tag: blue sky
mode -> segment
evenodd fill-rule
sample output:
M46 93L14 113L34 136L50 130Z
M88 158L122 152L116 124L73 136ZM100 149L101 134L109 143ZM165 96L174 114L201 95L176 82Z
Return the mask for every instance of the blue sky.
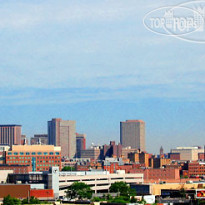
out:
M23 132L29 137L36 133L47 133L47 121L54 117L77 121L77 131L86 133L88 145L92 142L96 144L108 143L112 140L119 141L119 122L128 119L143 119L146 123L146 141L147 151L157 153L162 144L167 152L172 147L179 146L203 145L205 134L205 91L204 44L189 43L169 36L161 36L148 31L143 24L143 18L148 12L161 6L168 6L167 2L158 0L154 2L150 0L141 1L131 0L95 0L23 1L6 1L0 0L0 7L0 114L0 124L14 123L23 125ZM173 5L184 1L172 1Z

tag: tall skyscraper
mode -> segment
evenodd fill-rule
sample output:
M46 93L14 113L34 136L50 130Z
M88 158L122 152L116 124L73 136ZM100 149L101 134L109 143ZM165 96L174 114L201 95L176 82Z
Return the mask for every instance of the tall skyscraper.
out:
M0 125L0 145L10 145L8 146L15 145L21 145L21 125Z
M81 150L85 150L86 148L86 134L82 134L76 133L76 155L79 159L81 155Z
M59 118L55 118L50 121L48 121L48 137L49 143L50 145L61 146L61 153L62 157L67 157L72 158L75 156L76 152L76 123L75 121L67 120L63 120Z
M127 120L124 122L120 122L120 141L123 147L129 147L139 149L142 151L145 151L145 122L141 120Z

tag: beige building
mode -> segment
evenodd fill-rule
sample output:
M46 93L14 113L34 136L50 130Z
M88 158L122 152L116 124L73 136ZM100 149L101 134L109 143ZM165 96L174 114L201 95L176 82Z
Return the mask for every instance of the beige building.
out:
M179 190L183 189L188 190L198 189L205 186L205 184L203 183L173 183L159 184L153 183L155 184L148 184L151 196L152 195L161 195L162 190Z
M180 160L185 161L197 161L198 159L198 154L200 153L204 153L204 149L202 149L198 147L178 147L175 149L171 149L171 153L179 153L180 155Z
M75 156L76 152L76 121L67 120L63 120L59 118L55 118L50 121L48 121L48 137L49 143L50 145L61 146L61 151L62 157L65 157L72 158Z
M136 149L140 149L141 151L145 151L145 122L141 120L127 120L124 122L120 122L120 141L123 147L130 147Z
M13 170L0 170L0 183L2 184L7 182L8 174L13 174Z
M82 182L90 186L92 190L96 193L100 192L105 191L107 192L110 187L113 183L122 181L128 184L132 184L134 183L136 184L143 183L144 179L143 174L139 173L128 174L123 170L118 170L116 174L109 174L109 172L105 171L97 171L77 172L60 172L59 177L59 185L60 189L59 194L61 196L65 196L65 192L70 185L75 182Z

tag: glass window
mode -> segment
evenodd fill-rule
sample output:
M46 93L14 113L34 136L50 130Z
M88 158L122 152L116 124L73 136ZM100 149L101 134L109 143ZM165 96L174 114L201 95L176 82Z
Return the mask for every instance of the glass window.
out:
M42 155L42 152L39 152L36 154L41 155Z
M12 155L12 152L8 152L8 155Z
M59 155L60 153L59 152L55 152L55 155Z
M20 155L24 155L24 152L20 152Z
M26 152L26 155L30 155L30 153L28 152Z
M32 155L36 155L36 153L34 152L32 152Z
M18 155L18 152L14 152L14 155Z
M49 152L49 155L53 155L54 153L53 152Z
M46 152L44 152L44 155L48 155L48 153Z

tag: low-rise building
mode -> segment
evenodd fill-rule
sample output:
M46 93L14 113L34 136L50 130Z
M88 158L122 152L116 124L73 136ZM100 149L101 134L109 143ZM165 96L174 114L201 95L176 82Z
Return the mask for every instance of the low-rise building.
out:
M168 181L173 180L171 181L179 180L180 178L180 170L177 168L161 168L155 169L151 168L145 169L140 168L142 169L133 169L128 172L133 173L143 173L144 175L144 179L146 182L151 181L157 182L157 183L161 181Z
M205 162L189 162L188 167L188 173L190 177L203 176L205 175Z
M154 183L144 184L137 184L130 186L133 188L137 191L137 194L144 195L144 194L148 194L160 196L164 194L162 193L166 194L170 191L179 191L182 189L186 190L190 190L195 191L195 190L205 186L205 183L201 183L197 182L198 183L170 183L158 184Z
M61 170L61 147L56 147L53 145L13 145L11 149L12 150L7 151L6 154L6 164L9 165L19 165L30 166L32 167L32 171L48 171L49 167L58 166Z
M143 174L139 173L127 174L122 170L118 170L115 174L110 174L109 172L105 171L95 171L75 172L60 172L59 181L60 192L59 193L60 196L65 196L65 192L70 185L75 182L82 182L90 186L92 190L96 193L101 192L108 192L109 189L111 185L112 184L116 182L122 181L128 184L136 184L143 183Z
M16 165L1 164L0 166L0 170L12 170L14 174L23 174L28 173L32 171L32 167L28 165L22 165L14 164Z
M128 154L128 158L129 158L131 162L143 164L145 168L146 167L149 167L149 162L150 154L149 154L145 152L141 152L139 151L134 153L130 153Z
M159 157L161 158L150 158L150 167L155 168L161 168L166 165L170 165L171 164L171 160L167 158L163 158Z
M80 158L84 158L93 160L97 160L101 159L101 149L102 151L101 147L97 146L93 146L88 149L82 150L81 149Z
M183 161L197 161L198 159L198 154L200 153L204 153L204 149L203 149L200 147L178 147L175 149L171 149L171 153L174 154L172 153L176 153L180 154L180 160Z

